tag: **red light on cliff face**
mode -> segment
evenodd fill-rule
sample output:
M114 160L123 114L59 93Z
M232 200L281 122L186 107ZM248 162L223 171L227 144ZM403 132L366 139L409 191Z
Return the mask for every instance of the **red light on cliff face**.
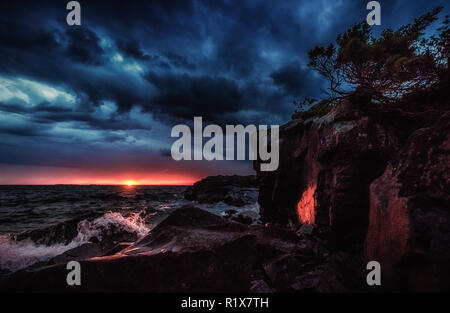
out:
M314 195L316 188L316 186L309 186L306 191L304 191L297 205L297 212L298 218L300 223L304 223L313 224L315 215L314 212L314 208L315 202Z

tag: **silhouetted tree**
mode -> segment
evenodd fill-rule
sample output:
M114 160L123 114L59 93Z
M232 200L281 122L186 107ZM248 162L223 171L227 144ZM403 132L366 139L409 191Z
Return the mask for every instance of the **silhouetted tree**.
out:
M318 100L314 99L316 98L304 97L302 101L298 100L299 101L294 100L293 103L296 108L294 112L294 114L305 111L310 107Z
M438 35L426 37L423 32L435 21L443 7L438 7L430 12L415 19L413 23L404 26L397 30L385 29L377 39L372 35L370 26L365 22L358 23L344 33L337 36L336 45L331 44L326 47L318 46L309 51L309 62L308 66L314 69L327 79L329 85L326 92L331 100L349 96L357 91L362 91L371 100L382 102L389 102L398 100L406 94L428 88L437 82L442 73L448 73L449 53L450 48L449 41L448 15L444 21L442 27L438 29Z

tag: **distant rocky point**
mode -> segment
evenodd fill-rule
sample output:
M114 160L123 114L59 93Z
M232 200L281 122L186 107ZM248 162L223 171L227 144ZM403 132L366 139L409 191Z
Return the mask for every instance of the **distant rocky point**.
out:
M185 199L202 203L214 203L222 201L227 204L238 207L257 202L258 196L258 186L256 176L248 175L250 176L240 176L236 175L230 176L224 176L220 175L218 176L213 176L207 177L197 182L185 191Z

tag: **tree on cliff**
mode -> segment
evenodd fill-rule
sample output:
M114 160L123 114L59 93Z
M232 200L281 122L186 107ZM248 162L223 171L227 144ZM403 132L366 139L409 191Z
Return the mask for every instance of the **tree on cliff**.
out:
M363 95L369 100L383 103L397 101L407 94L425 90L439 82L443 76L448 77L448 70L450 46L450 36L448 16L443 20L443 26L437 29L437 35L425 36L425 31L437 18L443 7L438 7L430 12L415 19L413 23L404 26L395 31L386 28L378 38L372 35L370 26L365 22L358 23L344 33L337 36L336 45L331 44L327 47L317 46L309 52L309 66L325 77L328 83L327 95L330 100L334 100L356 94Z

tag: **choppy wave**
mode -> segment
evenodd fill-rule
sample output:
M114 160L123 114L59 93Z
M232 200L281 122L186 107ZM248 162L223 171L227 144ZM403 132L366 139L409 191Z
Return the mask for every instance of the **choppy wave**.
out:
M10 235L6 234L7 235L0 235L0 269L5 270L14 271L25 268L36 263L49 260L53 257L73 248L82 243L71 242L69 245L59 244L49 246L41 245L37 245L30 239L19 241L13 240Z
M192 204L220 216L228 216L227 212L234 207L225 203L201 204L184 199L183 194L186 188L181 186L143 186L131 189L118 186L0 186L0 273L19 270L40 262L44 264L56 256L89 242L97 243L106 251L120 241L132 242L140 239L174 210L186 204ZM259 219L259 205L255 203L240 207L237 214L248 216L255 220Z
M15 271L25 268L35 263L48 261L52 258L65 252L88 242L95 238L100 241L116 232L122 231L134 234L139 238L143 237L150 231L151 227L147 225L139 213L135 213L125 216L118 212L108 212L103 215L91 221L85 220L79 222L77 227L78 233L76 237L68 244L54 244L49 246L36 244L29 238L22 240L15 240L11 234L0 235L0 269L4 270Z
M107 212L106 214L92 221L81 221L78 225L78 236L74 240L86 242L92 238L96 238L102 240L102 235L106 233L110 230L112 225L119 226L121 230L131 233L135 233L139 237L146 235L150 229L145 223L144 220L139 213L131 213L129 216L125 217L119 212Z

